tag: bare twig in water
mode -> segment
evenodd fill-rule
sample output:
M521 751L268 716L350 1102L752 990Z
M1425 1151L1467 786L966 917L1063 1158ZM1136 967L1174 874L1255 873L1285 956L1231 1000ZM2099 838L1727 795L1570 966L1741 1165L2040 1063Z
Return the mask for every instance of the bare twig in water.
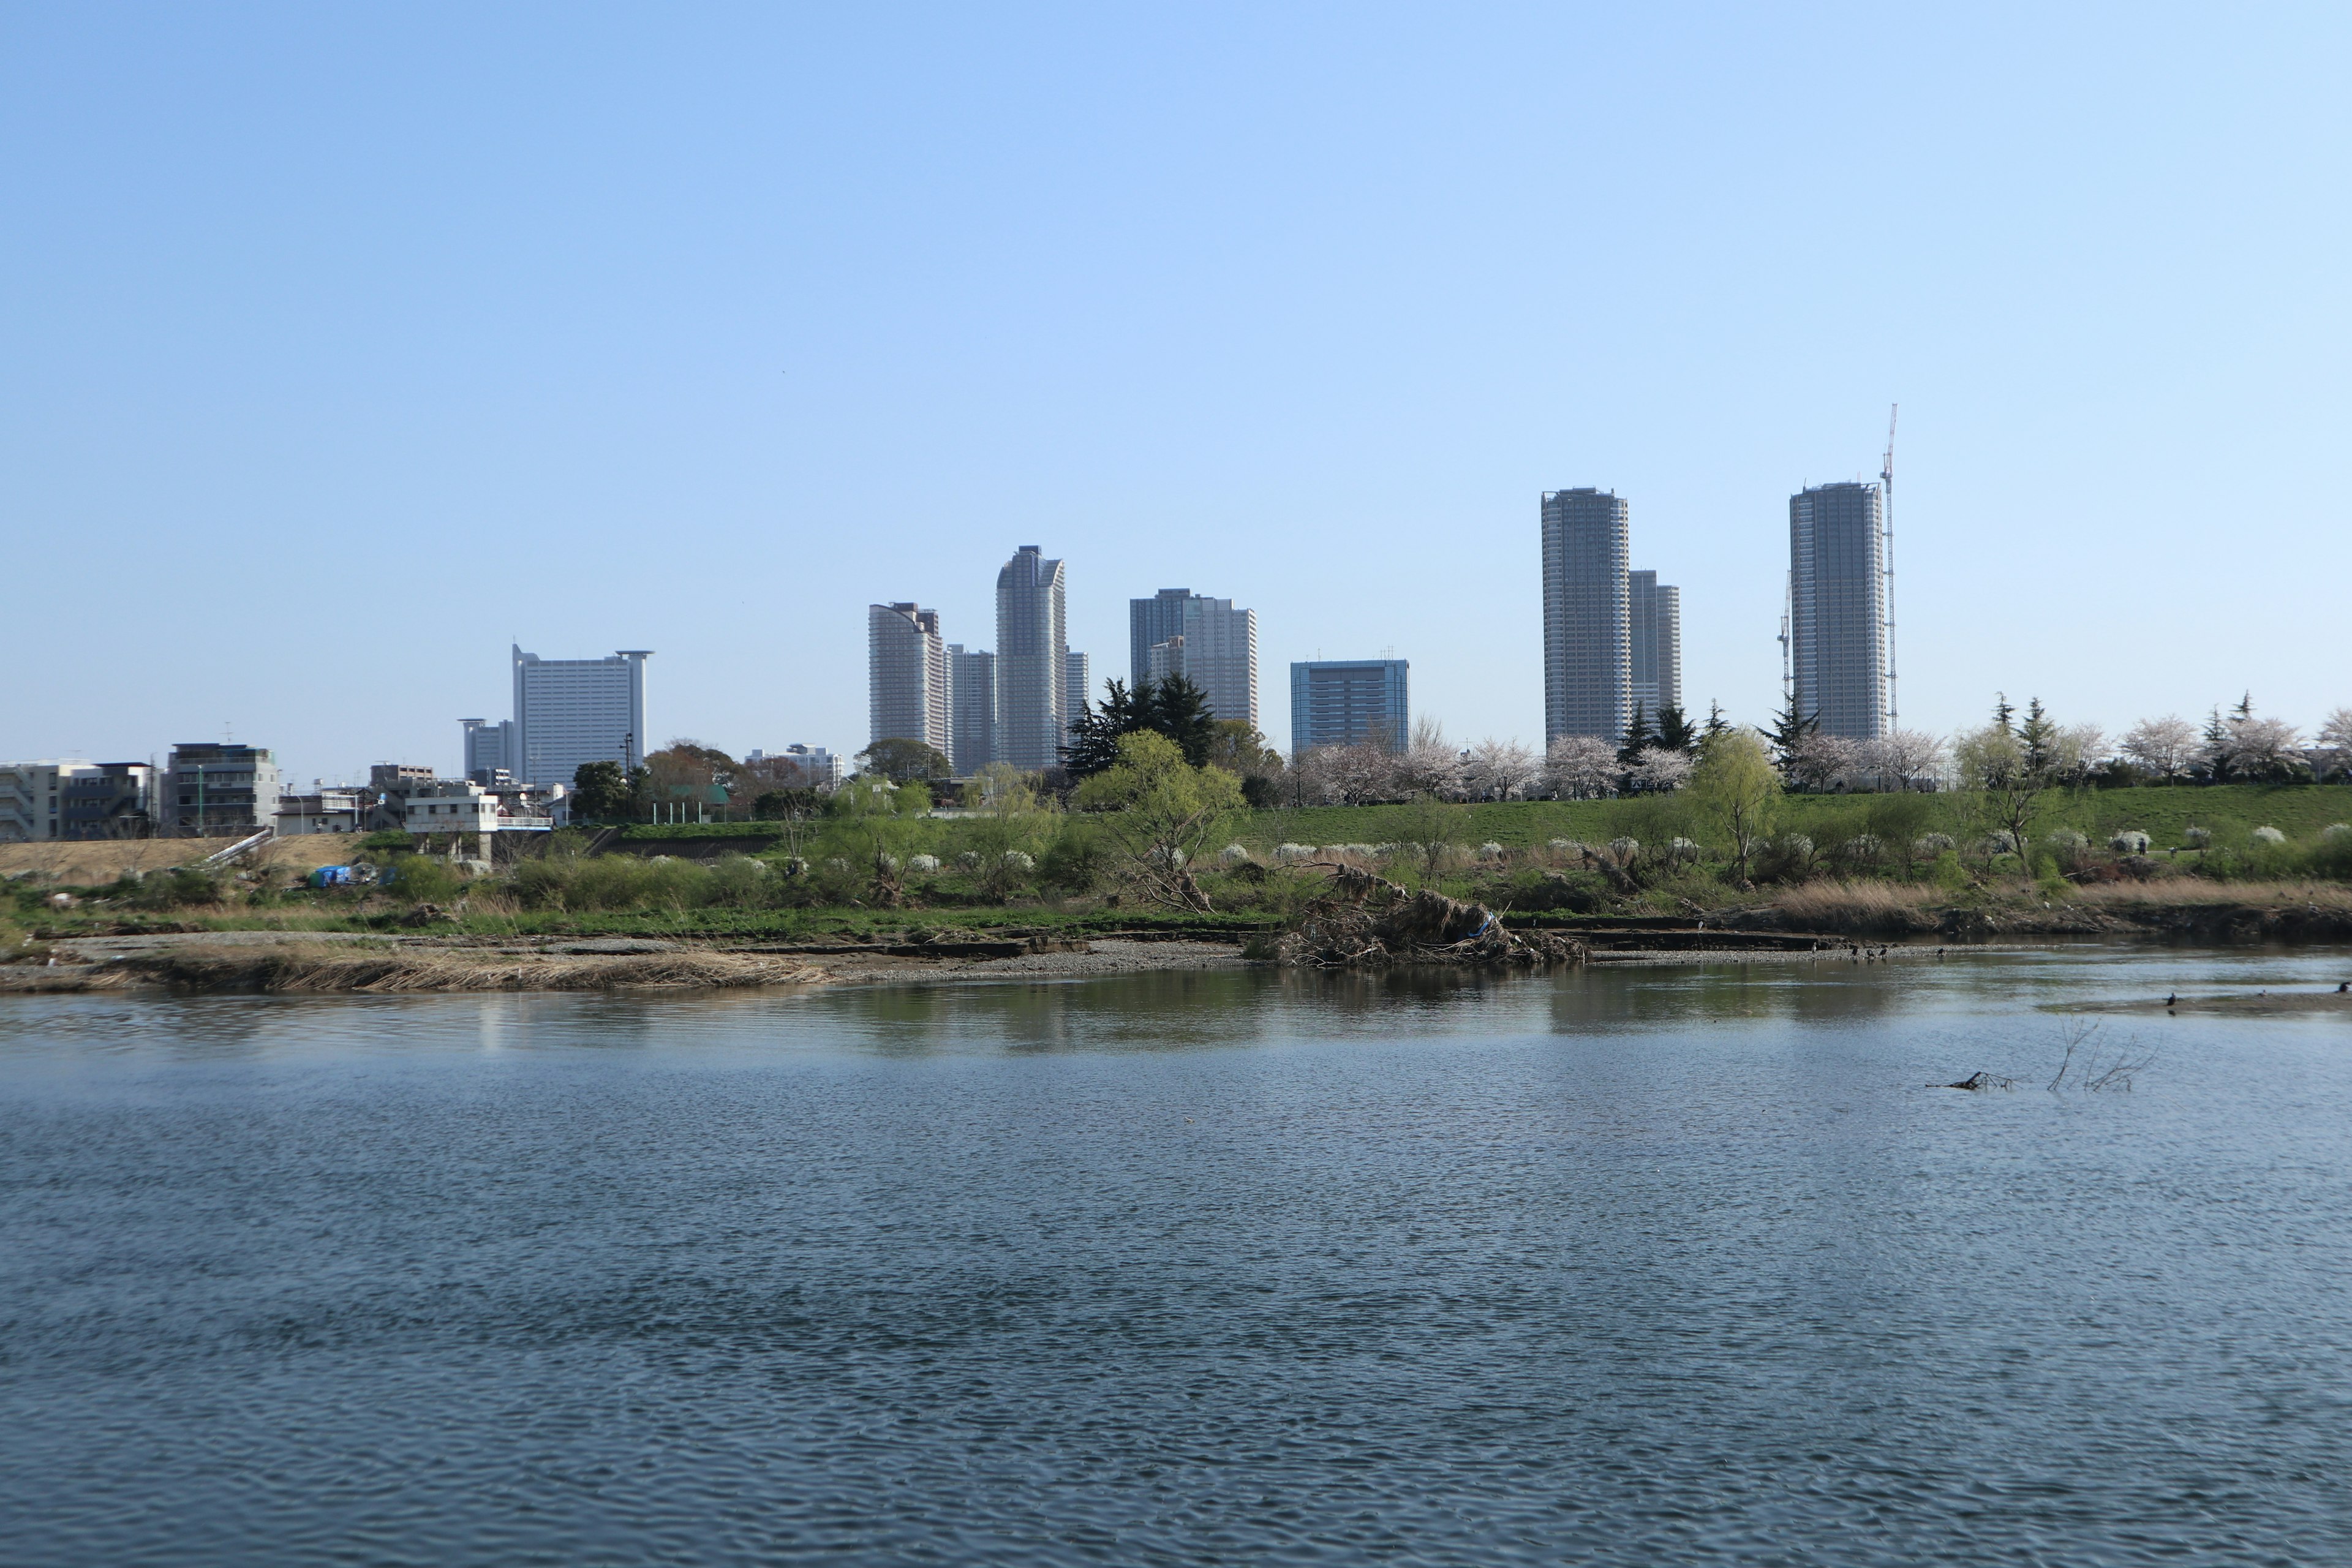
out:
M2016 1079L1979 1070L1965 1079L1947 1084L1933 1084L1926 1086L1975 1091L1996 1089L2009 1090L2014 1088Z
M2131 1091L2136 1077L2150 1068L2158 1058L2153 1048L2137 1054L2137 1042L2128 1039L2116 1044L2113 1056L2102 1058L2098 1037L2101 1023L2076 1019L2064 1026L2061 1038L2064 1049L2059 1070L2046 1088L2053 1093L2060 1089L2072 1071L2075 1088L2082 1092ZM2072 1065L2079 1053L2084 1064L2078 1069Z

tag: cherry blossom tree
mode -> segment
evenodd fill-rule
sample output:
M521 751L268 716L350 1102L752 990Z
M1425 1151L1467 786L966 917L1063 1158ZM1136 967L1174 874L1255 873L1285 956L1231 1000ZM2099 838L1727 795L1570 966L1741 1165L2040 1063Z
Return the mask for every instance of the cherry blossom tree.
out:
M1654 748L1643 750L1625 773L1627 781L1637 792L1648 794L1668 794L1679 789L1688 779L1695 764L1691 755L1677 750Z
M1547 749L1543 778L1549 792L1559 799L1595 798L1613 792L1620 773L1615 746L1597 736L1567 735L1555 738Z
M2340 774L2352 771L2352 707L2339 706L2331 711L2324 721L2316 737L2316 748L2323 757L2323 764L2329 773Z
M1942 777L1947 763L1946 748L1941 739L1920 731L1897 729L1863 745L1860 760L1860 772L1877 777L1880 788L1904 788L1923 781Z
M2174 714L2142 720L2125 734L2120 743L2119 752L2127 760L2168 784L2187 775L2194 766L2198 753L2199 734L2195 727Z
M1462 770L1462 784L1474 799L1505 801L1523 798L1538 779L1541 771L1528 748L1516 742L1503 742L1488 739L1471 750Z

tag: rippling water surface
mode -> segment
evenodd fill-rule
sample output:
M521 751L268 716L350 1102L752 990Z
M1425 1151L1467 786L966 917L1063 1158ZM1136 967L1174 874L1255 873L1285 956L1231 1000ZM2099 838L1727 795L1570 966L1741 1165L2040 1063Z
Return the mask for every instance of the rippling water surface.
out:
M1697 965L1484 984L1373 982L1254 973L734 998L10 999L0 1009L0 1559L13 1564L851 1563L2317 1563L2352 1560L2352 1035L2341 1019L2117 1018L2099 1038L2156 1052L2132 1094L2044 1093L2063 1047L2050 1002L2185 987L2332 985L2352 959L2084 949L1872 965ZM1985 1096L1922 1088L1985 1067L2037 1085Z

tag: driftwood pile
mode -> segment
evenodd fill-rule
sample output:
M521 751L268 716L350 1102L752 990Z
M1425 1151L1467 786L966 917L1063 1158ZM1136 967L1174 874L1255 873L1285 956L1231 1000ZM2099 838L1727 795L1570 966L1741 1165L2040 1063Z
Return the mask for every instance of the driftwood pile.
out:
M1509 931L1486 905L1462 902L1431 890L1413 892L1378 876L1344 865L1336 865L1328 891L1307 906L1276 945L1282 963L1321 967L1381 967L1399 964L1429 964L1481 967L1529 967L1583 962L1585 944L1551 931Z

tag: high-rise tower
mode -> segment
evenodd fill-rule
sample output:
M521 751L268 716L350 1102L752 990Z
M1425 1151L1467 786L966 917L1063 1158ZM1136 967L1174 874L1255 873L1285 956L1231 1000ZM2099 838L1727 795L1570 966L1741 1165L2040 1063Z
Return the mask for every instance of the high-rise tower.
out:
M1888 728L1884 549L1880 489L1873 483L1842 482L1806 489L1790 499L1790 649L1793 697L1798 716L1818 721L1822 733L1854 740L1880 739Z
M1633 702L1654 724L1662 708L1681 708L1679 587L1659 584L1655 571L1638 570L1628 572L1629 618L1631 633L1631 688Z
M512 646L513 726L508 766L523 784L572 784L581 764L614 761L625 770L638 767L649 747L646 731L644 664L651 650L622 650L608 658L593 659L543 659Z
M952 742L950 727L950 666L937 613L910 602L869 605L869 742L900 739L918 741L947 756Z
M1163 649L1156 663L1168 674L1181 674L1203 691L1210 712L1218 720L1240 720L1256 728L1259 722L1255 615L1253 610L1236 608L1232 600L1202 596L1180 588L1160 590L1153 598L1130 600L1130 681L1136 689L1153 678L1154 648Z
M996 584L996 759L1028 771L1058 765L1067 721L1076 712L1068 690L1065 562L1043 559L1040 546L1022 546L1001 570Z
M1622 742L1630 723L1633 697L1632 627L1629 588L1630 513L1628 503L1612 493L1585 488L1543 493L1541 509L1547 742L1566 735L1587 735Z

